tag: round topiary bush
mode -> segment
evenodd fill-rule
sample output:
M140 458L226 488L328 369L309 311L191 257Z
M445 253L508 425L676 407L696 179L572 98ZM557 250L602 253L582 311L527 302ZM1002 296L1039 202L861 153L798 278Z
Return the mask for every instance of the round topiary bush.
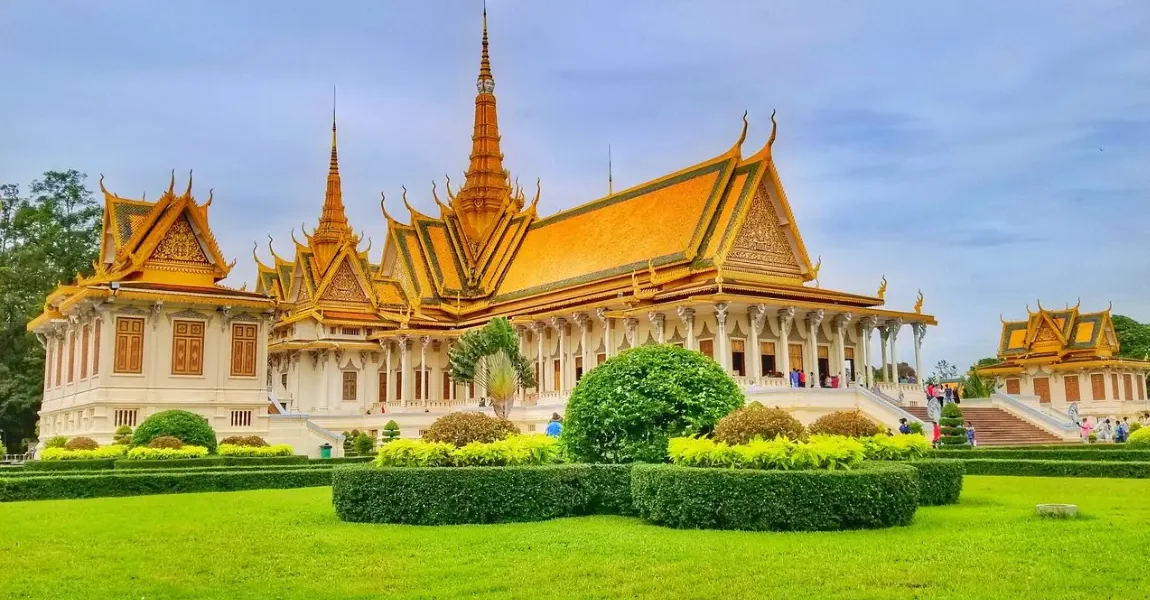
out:
M836 411L822 416L813 423L809 429L810 433L815 434L840 435L851 437L871 437L881 432L879 425L864 415L858 410L852 411Z
M133 431L131 427L126 425L122 425L115 430L113 438L114 439L113 444L118 445L130 445Z
M88 437L80 436L71 439L63 446L67 450L96 450L99 446L98 442Z
M694 435L708 431L723 417L744 403L744 396L735 382L716 362L699 353L670 345L651 345L628 350L608 360L585 375L572 393L567 407L562 440L575 460L595 463L660 462L666 459L669 438Z
M436 420L424 434L423 439L427 441L438 442L445 442L461 447L472 442L493 442L521 432L511 421L475 412L454 412L443 416Z
M171 436L160 436L151 440L148 445L149 448L159 448L178 449L183 448L184 445L182 441L175 437Z
M768 408L756 401L739 408L721 419L714 428L713 439L732 445L745 444L756 438L772 440L780 435L796 441L806 438L806 430L798 420L785 410L778 408Z
M939 420L940 436L938 442L941 447L963 447L967 445L966 432L963 422L963 415L961 410L957 404L952 403L944 406L942 416Z
M706 468L643 464L632 467L632 491L634 506L641 517L650 522L677 528L726 529L765 531L811 531L890 527L910 524L919 502L918 474L910 465L893 463L876 463L849 470L802 470L788 471Z
M1127 449L1150 449L1150 428L1143 427L1136 430L1132 429L1132 430L1127 441Z
M180 410L165 410L152 415L139 425L133 435L131 445L135 447L146 446L154 439L161 436L171 436L177 438L186 445L202 446L208 449L210 453L214 453L217 445L216 434L204 417L188 411Z

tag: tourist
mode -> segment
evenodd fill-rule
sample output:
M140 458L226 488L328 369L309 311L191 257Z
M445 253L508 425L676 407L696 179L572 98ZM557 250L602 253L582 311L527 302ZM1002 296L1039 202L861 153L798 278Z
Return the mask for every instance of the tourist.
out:
M900 418L899 421L900 425L899 426L899 434L911 434L911 428L910 428L906 418Z
M1124 417L1121 421L1118 421L1116 425L1115 440L1116 443L1126 443L1129 433L1129 426L1128 417Z
M1109 418L1106 418L1099 426L1097 431L1098 435L1098 440L1102 442L1107 442L1111 440L1112 428L1111 422Z
M833 388L839 388L840 386L840 379L838 375L837 374L832 377L832 381L831 386Z
M944 389L945 403L948 404L953 403L953 390L949 387L945 387Z
M810 382L810 387L815 387L817 384L817 379L814 372L810 372L806 379L807 382Z
M805 372L799 371L798 374L798 379L799 387L806 387L807 383Z
M934 384L933 383L926 385L926 396L927 402L934 397Z
M1079 427L1081 440L1085 443L1089 443L1089 438L1092 432L1092 427L1089 422L1089 417L1084 417L1081 422Z
M557 413L553 413L551 419L546 428L546 436L558 438L561 434L562 430L561 416Z
M800 376L798 368L793 368L789 374L790 386L794 388L800 387Z
M955 405L960 403L960 397L959 388L956 386L953 391L953 396Z
M937 448L939 444L940 434L940 428L938 422L932 422L932 446Z
M975 429L971 421L967 420L965 429L966 437L968 445L973 447L977 446L975 438Z

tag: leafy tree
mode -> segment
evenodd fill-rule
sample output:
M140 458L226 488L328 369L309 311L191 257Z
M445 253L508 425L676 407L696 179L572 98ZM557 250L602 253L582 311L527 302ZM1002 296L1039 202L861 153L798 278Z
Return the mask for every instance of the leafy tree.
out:
M1113 315L1112 320L1120 347L1120 356L1129 358L1142 359L1150 354L1150 324L1140 323L1131 318L1120 315Z
M42 178L31 183L28 196L22 195L18 185L10 184L0 185L0 431L9 447L15 451L37 435L36 418L43 390L44 352L38 340L26 330L26 323L42 310L45 297L61 281L73 281L77 275L89 275L98 252L102 210L84 184L86 176L73 170L46 172Z
M535 378L530 361L519 350L518 339L510 323L506 318L501 317L492 320L480 330L472 330L460 337L459 342L448 351L452 380L458 383L477 383L485 388L497 415L506 418L518 388L535 386Z
M952 380L958 378L958 368L945 360L940 360L936 365L930 380L935 383L945 380Z
M898 379L902 380L904 379L908 380L913 377L917 380L917 372L906 362L899 362L897 366ZM882 367L872 367L875 381L888 381L886 369Z

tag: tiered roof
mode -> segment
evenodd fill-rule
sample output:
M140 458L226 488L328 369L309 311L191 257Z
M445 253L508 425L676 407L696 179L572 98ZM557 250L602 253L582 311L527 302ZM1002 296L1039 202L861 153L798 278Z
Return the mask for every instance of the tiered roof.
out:
M799 306L842 306L860 314L907 316L934 325L930 315L883 310L883 298L824 290L817 286L818 264L811 263L772 158L776 122L765 145L747 157L741 152L747 131L746 115L737 141L724 153L666 176L541 219L536 210L541 191L538 181L532 202L503 166L485 13L469 168L457 194L447 180L445 203L432 183L432 194L439 216L420 213L402 195L408 218L398 219L380 202L389 229L381 263L373 269L347 224L342 205L333 203L333 175L338 196L334 127L331 170L323 218L342 225L335 260L322 260L317 244L324 220L290 261L276 257L273 265L259 263L259 290L284 303L290 314L281 324L306 315L329 321L334 313L357 314L387 330L447 330L479 324L496 315L535 315L608 301L624 308L706 296L708 300L774 298ZM355 265L344 267L345 294L326 298L316 296L343 259Z
M1043 365L1056 370L1068 370L1090 367L1127 367L1150 368L1150 362L1119 358L1120 345L1111 317L1111 309L1093 313L1080 313L1078 305L1058 310L1044 309L1039 301L1037 312L1031 312L1027 306L1028 318L1023 321L1003 321L998 353L1000 362L980 369L978 372L990 375L1022 372L1029 365Z
M120 197L106 189L101 176L100 187L105 202L99 258L93 263L94 273L91 277L77 276L73 283L59 286L46 300L44 312L29 323L28 328L34 329L62 316L67 309L85 300L99 300L114 297L126 300L147 300L267 308L272 303L262 294L233 289L217 283L227 276L235 263L226 261L208 224L208 214L213 195L200 205L192 195L192 178L190 173L186 190L179 195L175 190L174 172L168 188L155 202Z

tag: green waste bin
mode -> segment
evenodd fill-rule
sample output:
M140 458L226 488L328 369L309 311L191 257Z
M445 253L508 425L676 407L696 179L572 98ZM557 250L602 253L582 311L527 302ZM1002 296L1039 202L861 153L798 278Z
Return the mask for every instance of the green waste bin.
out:
M328 443L324 443L326 444L321 445L321 458L326 459L331 459L331 454L332 446Z

